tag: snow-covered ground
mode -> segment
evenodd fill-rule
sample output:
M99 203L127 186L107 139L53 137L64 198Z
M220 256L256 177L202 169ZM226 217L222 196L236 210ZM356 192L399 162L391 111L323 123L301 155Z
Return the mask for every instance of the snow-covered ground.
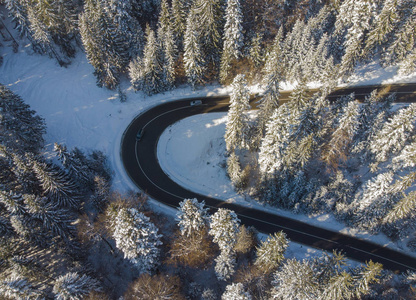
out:
M41 116L46 120L47 130L45 137L47 151L51 151L54 142L63 143L69 148L78 147L86 151L95 149L103 151L109 158L110 167L114 170L113 188L122 192L136 188L130 181L123 169L120 159L120 143L123 132L134 117L150 107L169 101L182 98L226 94L231 90L220 86L207 86L194 91L187 87L181 87L172 91L146 98L141 92L135 93L126 79L122 84L121 90L127 95L127 102L121 103L117 92L97 87L92 68L81 51L67 68L60 67L55 60L32 53L30 45L24 45L22 41L18 53L13 53L11 47L0 47L0 54L3 58L3 63L0 67L0 82L19 95ZM167 130L161 138L158 153L162 165L172 178L189 188L224 199L290 216L320 226L338 230L342 232L357 235L353 230L347 229L327 215L311 217L296 215L268 207L264 207L235 193L225 173L224 164L224 143L222 139L225 128L226 114L210 114L190 118L182 121ZM416 74L406 78L396 76L394 68L383 70L377 65L369 65L359 70L354 78L354 84L384 83L393 80L397 82L416 82ZM313 250L293 244L289 251L297 255L309 255ZM394 245L382 236L374 237L359 235L392 247L401 248L401 245ZM162 208L171 213L175 211ZM259 91L253 87L253 92ZM282 85L289 88L291 85Z

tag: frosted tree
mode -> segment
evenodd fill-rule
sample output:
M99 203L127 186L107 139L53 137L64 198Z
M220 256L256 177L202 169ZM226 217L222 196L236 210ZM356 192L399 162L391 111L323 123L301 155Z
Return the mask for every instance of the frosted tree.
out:
M176 37L177 44L179 49L183 49L182 44L184 35L186 30L186 26L187 18L190 8L192 1L186 0L172 0L171 4L172 22L172 28Z
M319 295L319 285L318 280L310 263L306 260L301 262L295 259L288 259L279 270L274 273L274 279L272 282L272 286L271 295L272 299L317 299Z
M375 263L371 260L364 266L360 267L356 270L354 270L355 275L354 282L354 286L353 290L354 290L356 296L359 297L369 294L371 291L370 285L379 282L382 275L383 267L380 263Z
M169 89L173 87L175 82L176 76L176 72L175 68L177 61L178 53L177 46L175 42L173 31L170 24L167 24L164 28L160 27L158 31L159 36L159 40L161 44L161 50L163 54L162 57L162 70L163 68L162 76L164 80L166 85L166 89Z
M0 139L0 144L14 151L20 152L24 152L28 151L33 152L37 152L42 147L44 142L43 135L46 130L45 121L32 110L30 108L21 98L3 85L0 84L0 118L1 122Z
M115 24L112 21L110 17L105 11L101 2L97 0L85 0L84 10L79 19L79 25L81 37L87 56L89 62L94 68L94 75L97 77L97 86L104 86L110 89L114 89L119 83L119 75L124 69L127 63L126 58L122 50L126 48L122 37Z
M213 241L218 244L221 251L228 249L232 249L235 245L237 233L239 232L239 227L240 221L237 216L233 211L226 209L219 208L218 211L211 216L209 234L213 236Z
M290 116L289 110L287 104L283 104L277 111L276 109L266 126L266 132L260 147L259 158L259 162L260 170L264 176L267 174L272 176L278 172L283 168L282 159L285 153L286 146L289 142L289 126L287 126Z
M202 54L200 39L200 34L197 29L197 24L198 20L193 10L191 10L188 16L186 24L186 29L184 39L184 66L185 72L189 82L194 89L196 85L203 83L203 77L205 70L205 60Z
M410 168L414 168L416 165L416 142L412 142L411 144L406 145L400 153L400 154L392 158L392 165L395 170L405 169Z
M32 166L32 168L44 192L54 203L61 207L65 207L78 208L80 201L77 189L79 188L74 181L57 166L53 164L49 163L43 162L38 158L33 157L29 160Z
M266 240L262 241L259 247L257 247L257 252L256 256L255 265L259 267L264 273L268 273L277 268L284 259L284 254L288 246L288 241L285 233L281 231L282 232L274 233L274 235L268 236Z
M384 124L383 128L378 132L370 143L369 148L375 159L373 169L376 169L379 163L386 161L391 155L399 153L411 138L415 130L416 112L416 104L412 104L405 108L400 110Z
M163 77L162 54L159 44L154 31L148 27L146 31L147 41L143 52L143 56L138 58L130 63L130 74L131 82L135 90L141 90L148 95L151 95L165 90L166 84L165 78Z
M133 58L137 57L141 52L143 48L143 44L144 34L141 26L134 16L134 10L132 6L132 1L128 0L103 0L102 4L105 11L115 28L115 35L120 36L120 46L118 49L119 54L123 57L123 64L122 69L125 70L129 61Z
M264 52L261 44L262 42L262 35L258 33L255 33L257 34L253 36L251 40L249 52L249 57L251 61L256 68L259 68L264 62Z
M241 49L243 45L242 20L242 13L240 4L239 0L227 0L227 6L225 14L226 23L224 28L223 47L221 59L220 74L220 79L223 83L227 80L231 66L232 60L237 60L241 55Z
M27 1L17 0L6 0L5 3L6 7L9 11L13 18L13 20L16 24L16 27L22 36L25 36L31 39L30 23L29 22L27 14L27 10L26 8L28 4L28 2Z
M337 18L336 24L337 30L341 31L345 29L347 31L344 45L345 49L345 53L342 59L340 71L342 75L349 75L353 70L358 61L362 59L362 45L366 38L366 32L372 28L372 23L373 21L372 16L376 15L377 6L375 1L370 0L360 1L346 0L341 4Z
M220 208L218 211L211 216L209 234L213 236L213 241L218 244L221 252L219 256L215 259L216 263L215 270L218 279L223 280L229 279L234 272L235 260L235 253L234 248L239 230L239 225L240 221L235 213L235 212L225 209Z
M241 167L240 164L238 157L234 152L231 152L229 157L227 159L227 173L231 180L235 188L239 189L243 187L244 185Z
M344 111L341 118L339 119L338 126L334 132L333 132L329 141L325 146L325 148L322 154L322 159L326 162L328 166L334 170L338 167L339 163L341 163L347 160L349 155L350 149L359 124L358 121L358 103L354 101L350 101Z
M365 186L362 193L357 194L355 199L351 205L355 207L355 221L358 226L375 231L380 228L381 223L380 222L391 208L392 204L391 197L392 195L391 184L393 180L393 172L387 172L378 175L377 177L368 181Z
M40 299L44 297L40 291L35 289L30 282L26 279L13 273L10 277L6 278L2 278L0 281L0 293L4 296L11 299Z
M116 242L116 246L124 253L125 258L129 259L141 272L148 272L154 268L157 264L160 250L158 247L163 243L160 241L161 235L158 234L158 228L142 213L133 208L129 209L124 208L120 208L117 213L112 219L113 236Z
M75 272L71 272L64 275L58 277L55 282L53 288L53 292L55 295L55 299L60 300L80 300L87 296L90 292L95 291L100 291L101 289L98 281L84 274L81 275Z
M231 277L235 272L235 263L236 265L235 257L235 253L228 249L220 252L219 256L215 258L215 263L216 263L214 268L215 272L216 275L219 280L227 280L231 278Z
M227 119L225 137L226 147L227 151L231 152L239 148L241 149L249 147L249 119L246 113L250 108L249 101L249 91L247 87L247 82L244 75L237 75L234 79L232 85L233 90L230 99L230 108L228 112Z
M324 291L321 299L330 300L334 299L335 300L351 299L353 296L353 289L352 291L353 283L353 276L349 273L344 271L331 278L329 282Z
M226 291L222 294L221 299L224 300L251 300L252 298L250 294L247 291L246 292L242 283L233 283L231 284L226 286Z
M182 235L190 236L194 234L197 234L203 230L206 226L208 222L208 210L205 206L204 201L200 202L195 199L185 199L179 203L179 210L177 214L178 224Z
M204 56L208 66L215 72L218 70L218 63L220 58L219 54L222 47L222 41L223 15L222 0L195 0L191 9L195 11L197 20L195 29L200 33L200 40L203 56Z

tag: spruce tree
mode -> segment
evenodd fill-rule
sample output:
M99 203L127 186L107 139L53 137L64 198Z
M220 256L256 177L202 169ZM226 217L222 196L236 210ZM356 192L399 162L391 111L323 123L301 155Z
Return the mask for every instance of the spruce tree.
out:
M223 41L224 41L221 59L220 76L220 80L225 83L228 77L232 62L238 59L241 55L241 49L243 45L242 20L242 13L239 0L227 0L227 6L225 14L226 23L225 24Z
M186 29L184 39L184 67L187 78L193 89L195 89L196 85L203 83L203 80L205 68L205 60L202 54L202 46L200 42L200 34L197 29L197 24L198 20L194 10L191 10L188 16L186 24Z
M204 201L198 203L197 199L186 199L179 203L179 210L177 214L178 224L182 235L190 236L195 234L197 235L201 233L207 225L208 221L208 217L207 208L204 207L205 205Z
M225 139L227 151L231 152L237 149L249 148L249 119L246 113L250 108L249 101L249 92L247 86L247 82L244 75L238 75L234 78L232 86L233 91L230 97L230 108L228 112L228 119L226 125Z
M272 235L268 236L266 240L261 242L261 243L257 249L255 264L257 266L266 274L277 268L284 259L284 254L288 246L288 241L285 233L281 231Z
M100 291L101 289L99 282L87 275L83 274L81 275L75 272L70 272L66 274L58 277L55 282L53 288L53 292L55 295L55 299L62 300L70 300L81 299L89 294L93 291Z

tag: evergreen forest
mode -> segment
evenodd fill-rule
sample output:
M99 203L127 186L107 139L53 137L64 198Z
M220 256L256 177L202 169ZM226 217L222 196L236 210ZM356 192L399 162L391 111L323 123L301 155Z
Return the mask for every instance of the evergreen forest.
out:
M328 101L328 96L340 83L346 83L357 67L376 61L383 67L397 67L398 73L404 75L416 72L416 0L55 0L0 0L0 18L12 17L16 39L27 40L35 53L48 56L63 68L69 66L78 53L84 53L93 68L97 86L119 92L121 101L127 101L119 84L126 81L136 91L149 96L187 85L196 90L208 84L231 86L230 105L224 138L227 152L225 169L236 191L261 203L304 215L328 214L347 226L373 235L384 234L394 241L403 241L411 251L416 251L416 104L397 104L395 96L381 87L359 102L353 93ZM267 237L241 223L235 212L225 209L210 212L202 199L182 199L175 219L153 209L145 194L133 192L122 194L112 189L112 171L104 153L55 143L52 152L46 153L43 135L47 132L45 120L5 85L0 84L0 299L225 299L414 299L416 295L416 272L393 274L378 263L369 261L364 264L350 263L342 252L325 253L301 259L286 256L290 241L282 231ZM262 87L255 119L249 116L249 86L257 84ZM289 101L278 101L283 82L295 86ZM311 93L310 83L320 87Z

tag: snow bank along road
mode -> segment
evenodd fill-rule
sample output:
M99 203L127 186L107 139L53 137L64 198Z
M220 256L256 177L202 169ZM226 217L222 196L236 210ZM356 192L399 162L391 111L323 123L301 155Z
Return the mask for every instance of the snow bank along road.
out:
M283 230L290 240L320 249L331 251L336 249L344 252L347 257L362 262L372 260L383 264L385 268L398 272L409 270L416 270L416 259L407 255L361 239L306 224L295 220L258 210L237 205L212 198L190 191L171 180L163 171L158 163L156 147L160 136L168 126L184 118L197 114L216 112L227 112L229 103L229 96L184 99L159 105L148 110L135 118L125 131L121 143L121 156L126 172L135 184L153 198L171 207L178 207L179 202L187 198L196 198L200 201L205 200L206 205L212 209L223 208L234 210L245 225L252 226L265 233L272 233ZM416 98L416 84L408 85L394 85L386 87L386 93L397 92L397 101L404 102L414 102ZM362 99L378 86L371 87L343 88L330 95L331 98L355 92L357 98ZM202 105L191 107L190 102L197 99L202 101ZM136 141L136 134L140 129L144 130L140 141ZM289 93L282 93L281 100L288 100ZM255 109L256 99L251 99L251 106Z

